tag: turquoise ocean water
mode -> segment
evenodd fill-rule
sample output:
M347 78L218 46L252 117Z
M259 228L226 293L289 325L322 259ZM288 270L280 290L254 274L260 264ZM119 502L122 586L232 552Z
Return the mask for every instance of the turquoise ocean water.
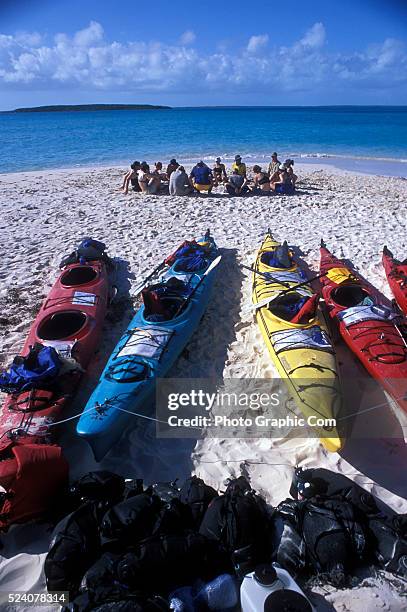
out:
M237 152L250 164L255 161L266 162L275 149L281 158L292 157L299 162L313 162L333 164L342 168L403 177L407 177L407 107L239 107L233 108L180 108L167 110L13 113L0 113L0 173L44 169L116 164L128 165L133 160L162 161L166 163L172 156L186 163L202 158L210 162L218 155L228 162Z

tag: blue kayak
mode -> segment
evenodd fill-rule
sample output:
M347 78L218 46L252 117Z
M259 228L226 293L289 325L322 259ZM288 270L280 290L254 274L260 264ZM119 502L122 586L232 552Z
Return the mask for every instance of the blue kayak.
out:
M167 260L168 264L158 283L150 285L142 291L143 303L135 315L113 351L105 367L98 384L87 403L77 425L77 433L89 442L97 461L101 460L119 439L127 425L136 423L137 417L131 413L142 413L154 397L156 379L165 377L196 330L208 304L220 257L215 243L208 231L205 237L195 242L186 242Z

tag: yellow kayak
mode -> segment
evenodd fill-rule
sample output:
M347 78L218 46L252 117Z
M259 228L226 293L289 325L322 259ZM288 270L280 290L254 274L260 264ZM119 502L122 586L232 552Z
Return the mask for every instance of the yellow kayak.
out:
M331 452L339 451L343 445L336 423L331 422L338 418L342 402L336 358L324 319L317 306L318 298L308 284L287 292L286 290L304 282L306 278L301 272L286 244L282 245L268 233L259 250L254 267L252 300L255 305L269 298L274 300L256 310L256 317L270 355L281 377L285 379L290 392L307 421L316 431L324 447ZM266 277L258 273L268 273Z

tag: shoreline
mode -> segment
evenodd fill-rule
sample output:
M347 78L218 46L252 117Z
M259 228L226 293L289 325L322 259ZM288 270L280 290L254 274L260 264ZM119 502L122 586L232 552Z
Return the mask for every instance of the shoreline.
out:
M405 165L405 177L398 174L385 174L378 172L383 165L390 163L377 160L377 167L370 170L364 169L364 164L369 162L364 158L353 158L360 165L352 168L349 158L335 158L336 162L328 161L327 157L302 158L298 162L295 158L295 171L299 173L318 172L323 171L333 175L343 176L352 175L394 179L402 181L407 180L407 163L399 162L399 165ZM19 180L24 177L33 178L37 177L42 178L71 174L79 175L94 172L116 170L120 170L124 173L128 171L131 161L127 162L106 164L105 163L81 166L48 168L5 172L0 172L0 182L8 183L14 180ZM253 165L258 164L265 170L270 161L262 159L252 159L248 161L243 158L250 174ZM198 159L184 161L180 158L180 163L190 170ZM203 156L203 160L210 166L214 163L214 159ZM227 168L230 172L230 167L233 161L222 158ZM154 159L145 160L152 166L158 160ZM163 160L164 169L168 162Z

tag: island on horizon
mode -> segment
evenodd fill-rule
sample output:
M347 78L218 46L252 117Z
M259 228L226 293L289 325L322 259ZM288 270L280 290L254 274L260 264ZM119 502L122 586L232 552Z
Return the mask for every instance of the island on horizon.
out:
M66 111L64 112L79 111L99 111L122 110L153 110L172 109L169 106L141 104L82 104L80 105L52 105L33 107L25 107L3 112L15 113L28 112L59 112Z

